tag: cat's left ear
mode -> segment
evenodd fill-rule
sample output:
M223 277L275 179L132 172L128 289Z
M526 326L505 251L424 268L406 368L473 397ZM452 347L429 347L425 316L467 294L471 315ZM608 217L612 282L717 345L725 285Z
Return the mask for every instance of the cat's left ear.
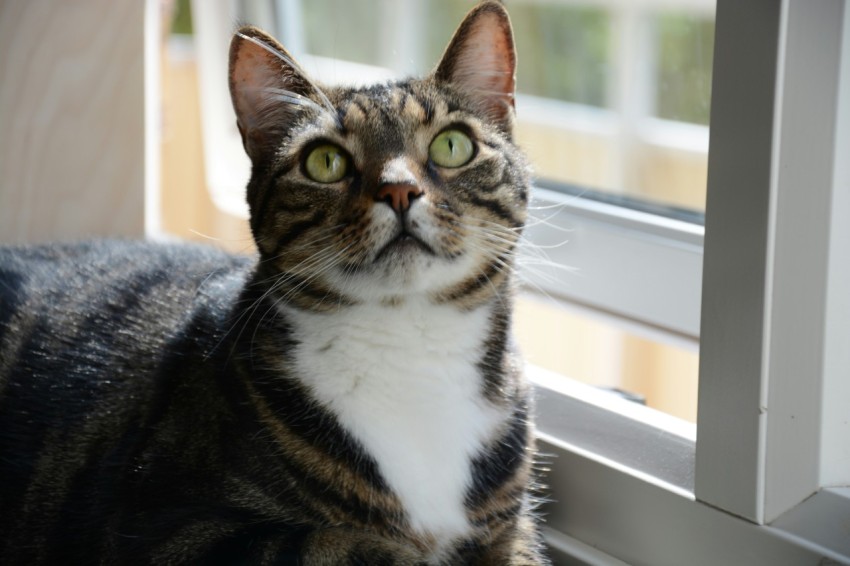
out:
M458 87L472 98L486 115L498 123L505 131L510 131L513 117L515 84L516 56L510 20L504 7L498 2L486 0L472 9L456 31L435 72L435 77L438 81L450 83Z

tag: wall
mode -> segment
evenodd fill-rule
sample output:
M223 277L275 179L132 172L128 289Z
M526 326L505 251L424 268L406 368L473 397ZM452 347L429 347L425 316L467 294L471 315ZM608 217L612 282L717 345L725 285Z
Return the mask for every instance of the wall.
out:
M143 1L77 0L71 2L47 0L0 0L0 244L109 236L139 237L144 235L145 213L144 15L147 3Z

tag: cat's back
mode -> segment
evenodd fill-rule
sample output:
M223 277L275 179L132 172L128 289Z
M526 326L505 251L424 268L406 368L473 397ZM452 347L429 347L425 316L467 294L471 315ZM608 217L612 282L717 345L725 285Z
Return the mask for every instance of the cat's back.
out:
M133 461L157 425L153 424L180 382L191 380L190 373L204 372L204 359L220 345L252 261L200 246L116 241L0 249L0 500L5 517L0 517L0 528L10 539L25 540L45 550L60 531L86 537L103 531L105 515L83 510L114 507L111 499L120 495ZM47 554L0 550L0 562L11 557L48 560ZM96 537L84 544L97 547Z
M24 372L31 376L46 373L93 375L106 367L119 378L122 371L138 374L146 370L168 342L186 330L185 326L202 308L207 316L219 319L226 317L246 278L249 260L232 256L211 248L196 245L114 241L99 241L79 244L0 248L0 376L7 379L15 372Z

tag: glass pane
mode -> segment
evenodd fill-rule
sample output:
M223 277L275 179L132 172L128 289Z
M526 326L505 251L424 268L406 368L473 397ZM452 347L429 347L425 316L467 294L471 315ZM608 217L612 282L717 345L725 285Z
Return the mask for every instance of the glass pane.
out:
M376 28L382 23L377 16L383 3L379 0L342 1L338 0L309 0L302 3L303 24L307 51L311 54L363 63L378 64L381 59L380 46L380 34Z
M667 12L654 17L654 39L657 57L655 81L658 86L655 92L656 115L661 118L707 125L710 111L710 89L712 72L714 25L713 19L682 13Z
M604 10L563 4L526 3L513 6L511 12L520 64L518 71L518 90L522 93L604 108L608 104L609 76L610 17Z
M518 135L541 179L641 199L657 205L684 208L699 212L704 211L707 174L707 151L714 24L711 4L700 6L698 12L671 9L660 13L638 8L581 8L571 3L524 2L513 8L520 65L519 91L536 97L518 100Z
M624 397L640 400L648 406L691 422L696 422L698 370L698 353L642 338L604 322L586 317L528 294L519 298L515 312L514 327L520 349L526 361L597 387L620 392Z

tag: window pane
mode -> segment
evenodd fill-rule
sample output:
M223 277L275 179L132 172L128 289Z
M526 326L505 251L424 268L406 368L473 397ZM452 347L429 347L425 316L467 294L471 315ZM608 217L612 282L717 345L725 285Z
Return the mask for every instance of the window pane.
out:
M621 392L624 396L643 400L648 406L691 422L696 422L698 370L698 353L642 338L602 321L591 319L531 295L523 295L517 302L514 326L520 349L526 361L597 387Z
M377 28L382 21L378 17L382 3L380 0L363 0L351 1L329 0L309 0L301 3L307 52L317 55L363 63L377 64L381 61L380 52L380 33Z
M711 3L688 4L690 11L670 10L659 13L643 7L582 7L580 3L528 1L511 6L519 55L518 92L535 97L518 100L518 136L542 179L645 200L657 205L684 208L699 212L704 211L707 164L708 129L714 27Z
M523 2L509 5L520 65L517 74L518 90L523 93L600 107L607 105L610 18L605 10L564 3ZM437 61L451 36L451 32L474 3L467 0L436 0L429 3L428 60Z
M710 111L710 91L713 55L714 21L705 17L673 12L657 15L654 21L654 38L657 56L656 79L657 88L655 92L656 115L661 118L707 125Z
M573 5L552 3L529 3L512 5L511 12L520 64L518 71L518 90L523 93L599 107L607 106L610 55L609 50L610 27L608 14L603 9L578 7Z

